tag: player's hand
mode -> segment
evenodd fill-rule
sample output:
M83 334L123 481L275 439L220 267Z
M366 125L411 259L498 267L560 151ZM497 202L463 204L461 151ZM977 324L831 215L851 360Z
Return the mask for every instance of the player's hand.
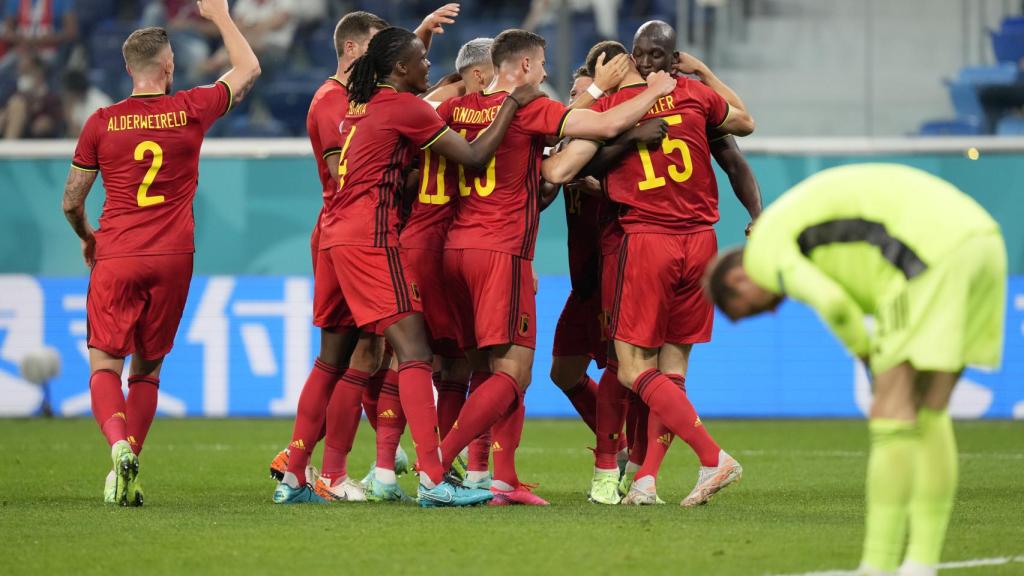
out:
M515 88L511 94L512 97L523 107L524 107L534 100L544 95L540 88L529 84L524 84Z
M694 74L702 77L706 73L708 69L707 65L700 60L689 53L680 52L676 54L676 60L673 65L673 69L679 73L688 74Z
M629 130L628 137L633 143L641 143L649 148L659 146L667 133L667 123L661 118L646 121Z
M647 80L648 87L655 90L660 96L666 96L672 93L675 89L677 85L677 81L669 72L663 71L657 71L648 75Z
M748 239L749 238L752 230L753 224L753 220L746 225L745 230L745 235Z
M602 196L602 187L600 181L592 176L587 176L585 177L574 180L566 185L571 189L579 191L590 196Z
M460 5L457 3L449 3L436 10L424 18L417 30L428 31L433 34L444 34L444 27L442 26L455 23L455 18L459 15Z
M605 60L606 53L602 52L598 57L595 68L594 83L602 92L606 92L619 86L628 71L629 60L627 55L623 53L616 56L606 63Z
M200 15L204 18L212 21L215 17L229 15L229 10L227 0L197 0L196 4Z
M95 263L95 249L96 245L95 240L95 236L91 234L87 238L81 240L83 259L86 266L90 269L92 269Z

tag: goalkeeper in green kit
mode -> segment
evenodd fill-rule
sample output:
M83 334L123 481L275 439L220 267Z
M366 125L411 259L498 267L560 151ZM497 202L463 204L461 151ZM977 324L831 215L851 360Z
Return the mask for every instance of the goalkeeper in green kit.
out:
M948 182L917 169L895 164L858 164L825 170L792 188L766 210L754 226L747 247L725 252L709 269L705 278L706 290L724 314L735 320L775 309L786 296L811 306L850 352L866 361L874 375L869 427L871 444L866 483L866 530L860 571L865 574L935 575L958 481L957 452L948 406L952 391L965 365L998 368L1002 355L1007 278L1006 248L998 225L983 208ZM873 329L869 331L864 319L874 316Z

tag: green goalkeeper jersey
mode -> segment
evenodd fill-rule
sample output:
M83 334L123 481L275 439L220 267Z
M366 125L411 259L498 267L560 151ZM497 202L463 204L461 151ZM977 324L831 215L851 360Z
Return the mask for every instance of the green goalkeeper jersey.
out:
M999 233L998 223L975 201L944 180L917 169L897 164L859 164L827 169L799 183L766 209L754 226L744 254L744 267L752 280L767 290L788 296L811 306L854 355L863 356L869 352L869 340L863 317L875 314L880 302L912 281L967 239L979 235Z

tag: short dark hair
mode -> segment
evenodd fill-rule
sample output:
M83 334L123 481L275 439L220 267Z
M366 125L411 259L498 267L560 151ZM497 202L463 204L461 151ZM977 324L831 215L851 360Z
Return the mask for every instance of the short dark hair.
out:
M605 55L605 62L609 61L616 56L620 54L628 54L627 49L619 42L610 40L606 40L598 43L592 47L588 53L585 64L589 76L594 78L598 58L603 52Z
M735 295L735 291L724 281L730 271L743 265L744 247L736 247L724 251L707 269L703 280L705 295L720 309L724 309L724 304Z
M503 63L529 50L546 47L546 39L534 33L519 29L511 29L501 32L494 40L491 50L492 63L497 69Z
M585 65L580 65L573 73L573 81L581 77L593 78L593 75L589 71Z
M123 43L122 50L123 57L129 69L137 69L146 67L154 63L157 55L170 43L168 35L165 29L158 27L147 27L133 31Z
M366 11L355 11L346 15L339 20L334 31L334 43L338 57L342 57L345 41L360 41L370 34L371 29L382 30L390 26L388 22L378 16Z

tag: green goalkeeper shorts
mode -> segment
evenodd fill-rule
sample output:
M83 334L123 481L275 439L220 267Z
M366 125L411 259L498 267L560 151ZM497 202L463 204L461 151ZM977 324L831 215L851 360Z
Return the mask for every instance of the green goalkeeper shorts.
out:
M919 275L904 284L889 297L881 301L876 314L876 330L872 345L871 368L876 375L904 362L908 362L919 371L958 372L968 365L997 369L1002 359L1007 283L1007 260L1005 244L1001 234L995 232L971 238Z

